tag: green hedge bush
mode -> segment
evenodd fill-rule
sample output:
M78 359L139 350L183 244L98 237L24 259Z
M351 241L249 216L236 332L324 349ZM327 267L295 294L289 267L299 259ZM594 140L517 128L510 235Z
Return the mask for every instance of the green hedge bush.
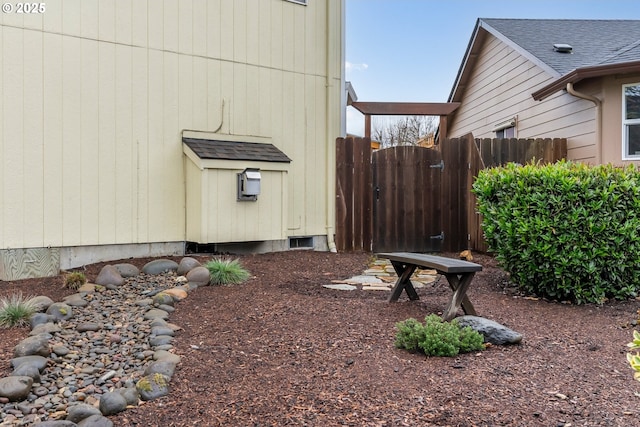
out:
M532 164L521 166L513 164L481 171L473 185L473 190L478 200L478 210L483 216L483 229L489 248L512 279L525 292L550 299L571 301L577 303L601 303L610 298L623 299L636 296L640 286L640 174L634 166L619 168L608 165L590 166L572 162L562 161L555 164L540 166Z

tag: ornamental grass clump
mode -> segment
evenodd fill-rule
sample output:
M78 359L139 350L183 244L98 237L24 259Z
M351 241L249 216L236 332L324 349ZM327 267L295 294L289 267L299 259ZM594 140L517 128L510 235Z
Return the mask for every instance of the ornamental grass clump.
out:
M481 171L472 187L478 199L478 211L483 216L482 226L489 248L503 268L523 293L553 300L581 303L602 303L608 299L625 299L637 296L640 289L640 269L637 264L640 257L640 172L632 165L623 168L610 165L591 166L572 162L562 161L555 164L543 165L530 164L522 166L513 164Z
M226 285L239 284L245 281L250 277L250 273L245 269L237 259L211 259L205 266L209 271L212 285Z
M87 281L86 276L81 272L72 272L65 275L65 280L64 287L73 290L77 290L84 285Z
M29 324L30 317L37 311L37 307L32 297L23 297L22 292L8 297L0 298L0 327L7 328L18 326L25 326Z
M419 351L424 353L428 356L441 356L452 357L459 354L482 350L485 348L483 335L467 326L462 328L456 320L445 322L436 314L426 316L424 324L412 318L396 324L397 331L395 343L396 347L414 352Z

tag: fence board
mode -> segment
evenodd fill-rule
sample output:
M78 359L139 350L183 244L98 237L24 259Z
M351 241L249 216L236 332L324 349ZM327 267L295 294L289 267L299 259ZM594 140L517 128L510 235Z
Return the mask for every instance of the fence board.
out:
M356 138L349 137L336 139L336 234L335 239L337 251L371 251L372 191L371 151L369 138Z

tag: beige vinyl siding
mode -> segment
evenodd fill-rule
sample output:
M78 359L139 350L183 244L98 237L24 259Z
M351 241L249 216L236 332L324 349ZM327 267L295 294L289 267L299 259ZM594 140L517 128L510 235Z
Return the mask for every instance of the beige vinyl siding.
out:
M185 175L181 138L182 129L266 137L293 160L286 178L287 198L281 208L259 213L279 218L259 218L260 235L276 221L284 221L288 235L324 235L333 221L332 208L334 142L339 133L341 63L339 50L342 1L336 0L299 5L281 0L167 0L161 1L51 0L42 15L0 14L0 137L0 248L82 246L185 241ZM235 237L252 230L255 218L239 218L233 224ZM265 191L278 191L283 184L267 178ZM216 239L227 238L221 230Z
M564 92L560 92L542 101L534 101L530 94L552 80L551 76L492 35L488 36L472 71L471 77L462 97L462 104L451 121L449 134L455 137L471 133L477 138L495 138L495 132L491 130L498 122L517 116L516 134L517 138L560 137L568 138L568 158L576 160L592 161L595 157L595 112L592 103L578 99Z

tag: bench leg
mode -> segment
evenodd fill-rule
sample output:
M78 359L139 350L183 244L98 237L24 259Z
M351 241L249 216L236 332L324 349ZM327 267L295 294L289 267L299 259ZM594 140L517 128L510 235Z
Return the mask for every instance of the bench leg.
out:
M393 302L397 301L404 290L406 291L410 300L417 300L420 298L411 283L410 278L416 269L417 265L408 265L403 263L391 262L398 276L398 278L390 296L388 301Z
M467 291L475 274L474 272L459 275L455 274L447 274L445 275L453 292L450 302L443 316L443 320L449 321L455 317L458 307L462 306L464 313L470 315L476 315L475 309L466 294Z

